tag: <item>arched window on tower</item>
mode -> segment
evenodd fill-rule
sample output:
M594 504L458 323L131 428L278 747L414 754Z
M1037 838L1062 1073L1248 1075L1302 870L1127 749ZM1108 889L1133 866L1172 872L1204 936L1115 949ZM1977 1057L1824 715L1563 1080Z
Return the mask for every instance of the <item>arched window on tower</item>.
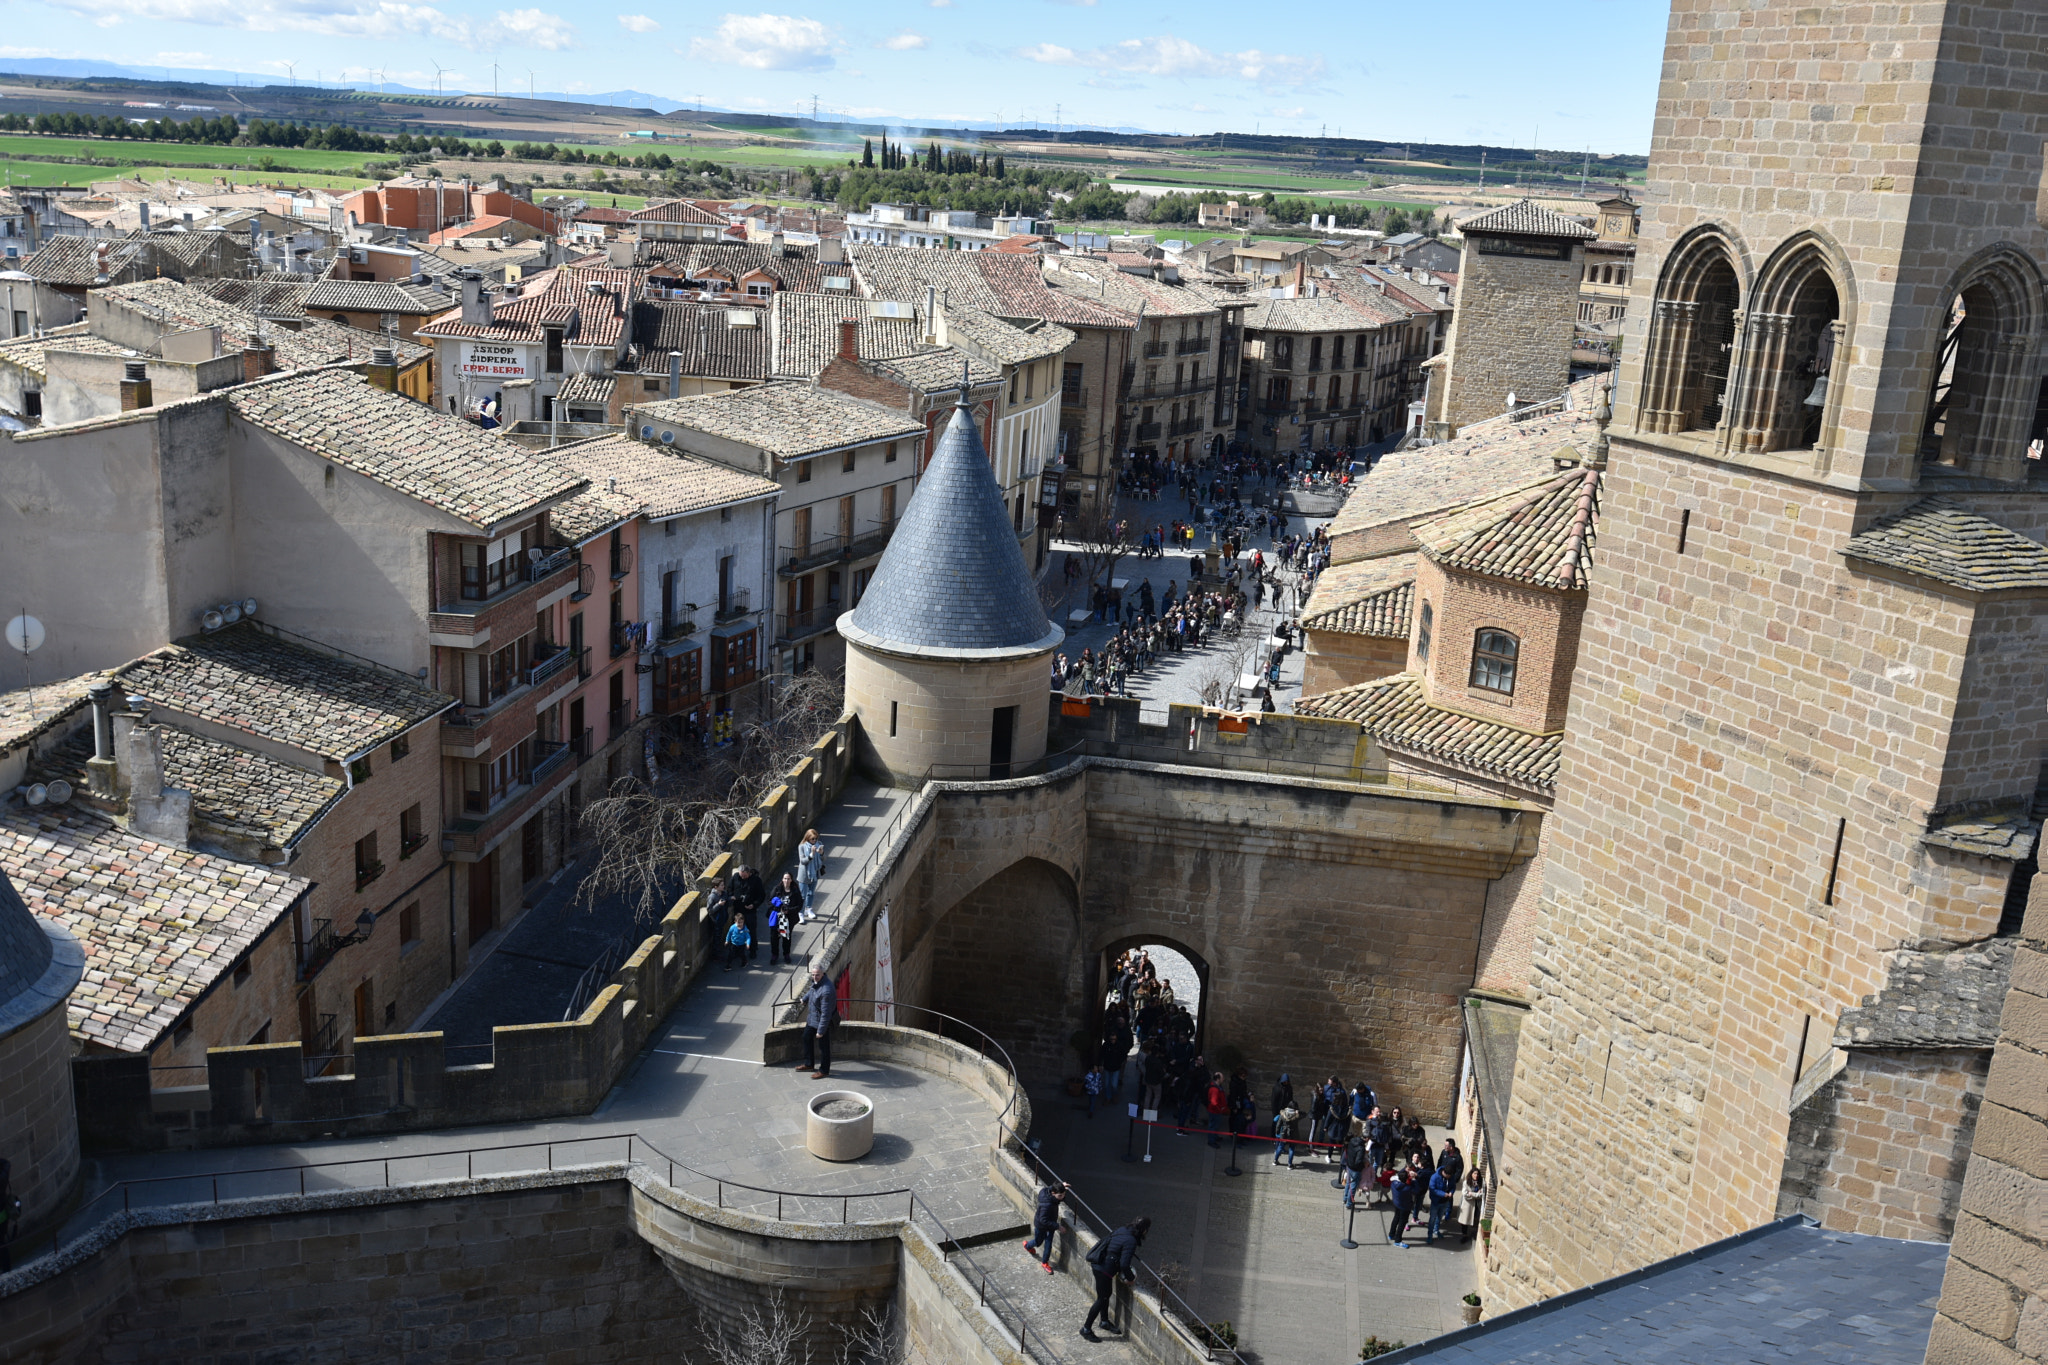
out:
M1732 252L1724 239L1709 233L1693 239L1674 254L1658 284L1645 363L1642 408L1637 420L1638 429L1661 434L1714 429L1721 424L1742 291Z
M1724 447L1739 454L1822 448L1833 409L1835 363L1843 334L1841 294L1831 261L1816 241L1808 240L1783 251L1753 292L1752 305L1743 319L1742 338L1728 413Z
M2010 251L1998 251L1970 269L1945 310L1940 337L1934 353L1920 451L1923 466L1946 467L1988 478L2017 482L2029 476L2028 441L2038 434L2043 385L2035 377L2035 351L2041 281L2031 262Z
M1514 690L1518 651L1518 639L1505 631L1490 628L1479 630L1476 635L1470 681L1471 687L1511 695Z

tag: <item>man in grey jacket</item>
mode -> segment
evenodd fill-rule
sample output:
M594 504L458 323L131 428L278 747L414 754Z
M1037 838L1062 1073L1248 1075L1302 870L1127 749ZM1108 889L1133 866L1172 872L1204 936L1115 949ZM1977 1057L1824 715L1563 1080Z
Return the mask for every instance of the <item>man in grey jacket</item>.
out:
M804 1047L804 1066L813 1067L812 1080L829 1078L830 1062L830 1033L838 1018L836 989L821 967L813 966L809 985L802 996L805 1010Z

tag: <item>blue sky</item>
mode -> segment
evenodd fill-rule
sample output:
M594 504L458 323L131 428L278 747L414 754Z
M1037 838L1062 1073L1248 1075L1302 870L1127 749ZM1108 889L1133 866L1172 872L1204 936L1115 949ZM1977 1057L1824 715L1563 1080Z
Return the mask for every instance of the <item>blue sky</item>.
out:
M1255 130L1392 139L1640 152L1647 149L1666 10L1643 0L1594 0L1561 8L1511 0L1468 0L1456 5L1339 4L1276 10L1202 0L1172 8L1123 0L968 0L772 1L767 9L636 4L631 10L540 3L516 8L457 0L13 0L7 57L88 57L140 65L265 71L368 85L374 67L392 81L431 88L438 62L451 88L490 90L495 61L501 86L569 92L633 89L761 112L807 111L815 94L821 114L868 119L985 120L1131 125L1182 133Z

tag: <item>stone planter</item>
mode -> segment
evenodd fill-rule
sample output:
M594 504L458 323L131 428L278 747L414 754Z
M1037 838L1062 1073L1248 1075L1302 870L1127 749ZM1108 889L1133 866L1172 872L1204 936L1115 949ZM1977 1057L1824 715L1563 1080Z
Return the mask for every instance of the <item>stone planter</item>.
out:
M845 1162L860 1159L871 1151L874 1139L874 1105L866 1095L846 1090L827 1090L811 1096L807 1104L806 1145L812 1155L828 1161Z
M1479 1323L1481 1319L1482 1304L1462 1303L1460 1305L1464 1322L1469 1325Z

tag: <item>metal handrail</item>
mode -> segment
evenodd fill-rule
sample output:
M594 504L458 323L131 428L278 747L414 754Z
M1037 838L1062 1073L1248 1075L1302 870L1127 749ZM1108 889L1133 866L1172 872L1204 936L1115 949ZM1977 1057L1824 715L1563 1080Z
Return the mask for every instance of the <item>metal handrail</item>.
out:
M1354 767L1300 759L1279 759L1231 753L1216 749L1189 749L1182 745L1150 745L1118 740L1083 740L1078 747L1100 746L1100 751L1087 756L1141 762L1159 762L1216 771L1244 771L1282 777L1312 777L1319 780L1344 782L1365 791L1396 790L1428 796L1458 795L1503 800L1501 793L1479 784L1476 780L1447 777L1420 778L1410 774L1365 772ZM1212 764L1192 761L1206 755L1225 755L1226 762ZM1115 700L1097 695L1069 697L1089 702ZM1256 721L1257 713L1248 712L1238 713ZM1508 783L1515 780L1504 776L1497 780ZM1123 751L1141 751L1137 756Z

